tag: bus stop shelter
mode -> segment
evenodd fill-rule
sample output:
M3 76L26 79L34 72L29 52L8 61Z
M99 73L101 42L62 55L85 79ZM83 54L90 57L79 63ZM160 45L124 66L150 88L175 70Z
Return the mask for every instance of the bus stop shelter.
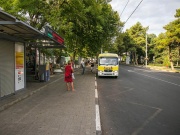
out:
M45 27L46 31L44 33L36 29L29 25L29 24L17 19L17 18L1 10L0 11L0 98L14 93L19 90L23 90L26 86L26 47L30 44L35 47L48 48L61 48L65 47L64 44L64 39L61 37L54 31L49 27Z

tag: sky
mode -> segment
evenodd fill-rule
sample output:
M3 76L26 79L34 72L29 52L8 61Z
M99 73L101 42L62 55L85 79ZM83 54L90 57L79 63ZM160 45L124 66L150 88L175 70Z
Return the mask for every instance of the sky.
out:
M149 30L146 32L149 34L156 34L157 36L161 33L166 31L162 28L166 25L176 19L174 16L176 12L177 11L175 10L180 8L180 0L136 0L127 0L113 0L109 3L112 6L113 10L118 12L120 16L120 19L122 22L126 22L126 23L123 29L123 31L124 31L139 22L141 23L143 27L145 27L149 26ZM140 2L142 2L133 14L131 13L133 12ZM131 14L133 15L130 18L129 17ZM125 21L129 18L128 22ZM126 7L124 10L125 5Z

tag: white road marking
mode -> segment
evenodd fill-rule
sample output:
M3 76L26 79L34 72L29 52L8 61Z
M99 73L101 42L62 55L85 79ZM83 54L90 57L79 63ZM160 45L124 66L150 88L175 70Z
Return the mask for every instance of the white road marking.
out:
M101 135L101 126L100 117L99 108L98 101L95 105L96 115L96 134L98 131ZM96 76L95 78L95 99L98 99L98 95L97 86Z
M175 83L164 80L154 77L147 75L143 74L130 70L127 71L129 72L133 72L137 74L138 74L151 78L164 82L174 85L179 86L180 88L180 85Z
M132 70L126 70L129 72L135 72Z
M161 74L172 77L176 78L180 78L179 76L170 75L168 74L161 73L157 72L160 74Z
M172 75L168 74L162 73L162 70L164 72L168 72L164 70L163 70L149 69L151 70L143 69L134 68L133 70L144 70L144 72L155 72L159 74L163 74L164 75L173 77L178 78L180 78L179 76L175 76L171 74ZM134 72L131 70L129 70L129 72ZM125 69L124 68L124 70L125 70ZM172 73L172 72L171 71L171 73Z
M96 107L96 131L101 131L100 117L99 110L99 105L94 106Z
M138 70L138 71L149 72L159 72L155 70L153 70L155 71L151 70L139 69L135 69L135 68L133 69L137 71Z
M149 122L153 120L162 110L162 109L156 107L152 107L147 105L137 103L131 102L129 102L129 103L137 105L146 107L155 109L158 110L146 120L144 122L141 126L134 131L131 135L137 135L143 130L145 126L149 124Z
M96 88L95 91L95 98L98 98L98 93Z
M97 88L97 82L95 80L95 88Z
M126 102L129 103L136 105L142 106L154 109L159 110L163 110L160 108L151 106L143 104L141 104L133 102Z
M129 91L131 91L135 88L131 88L127 90L126 90L116 93L115 93L111 95L105 96L108 97L116 96Z

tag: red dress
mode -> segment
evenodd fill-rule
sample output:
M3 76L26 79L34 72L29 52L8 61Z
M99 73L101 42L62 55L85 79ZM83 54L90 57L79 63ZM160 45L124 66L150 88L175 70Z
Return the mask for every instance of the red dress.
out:
M64 81L67 82L73 82L72 75L72 70L71 65L66 65L65 68L65 76Z

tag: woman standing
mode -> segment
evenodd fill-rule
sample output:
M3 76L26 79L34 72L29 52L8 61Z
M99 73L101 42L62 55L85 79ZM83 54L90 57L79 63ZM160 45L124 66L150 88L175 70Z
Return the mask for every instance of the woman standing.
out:
M72 74L74 71L72 68L71 63L71 61L68 61L68 63L65 67L65 76L64 80L66 83L67 89L69 92L70 88L71 86L72 91L75 91L74 88Z

